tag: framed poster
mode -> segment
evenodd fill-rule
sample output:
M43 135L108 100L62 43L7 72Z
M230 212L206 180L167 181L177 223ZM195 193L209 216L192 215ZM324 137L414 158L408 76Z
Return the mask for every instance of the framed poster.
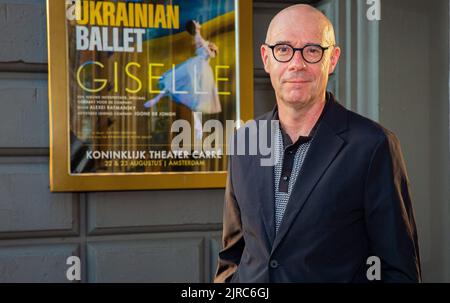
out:
M227 165L226 148L230 129L253 116L252 1L246 0L47 0L49 71L50 153L50 186L52 191L86 191L209 188L225 187Z

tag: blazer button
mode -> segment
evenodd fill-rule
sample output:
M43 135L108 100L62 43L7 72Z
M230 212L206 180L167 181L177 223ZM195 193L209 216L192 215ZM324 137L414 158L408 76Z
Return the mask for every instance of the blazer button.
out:
M275 269L275 267L276 269L279 265L277 260L271 260L270 263L270 267Z

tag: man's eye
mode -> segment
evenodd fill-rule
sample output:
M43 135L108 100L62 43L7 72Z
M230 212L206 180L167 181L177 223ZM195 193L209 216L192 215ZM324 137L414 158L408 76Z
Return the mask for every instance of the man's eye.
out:
M280 46L276 48L277 52L281 53L285 53L289 52L290 48L286 46Z
M320 53L320 50L316 48L308 48L308 53L312 54L316 54Z

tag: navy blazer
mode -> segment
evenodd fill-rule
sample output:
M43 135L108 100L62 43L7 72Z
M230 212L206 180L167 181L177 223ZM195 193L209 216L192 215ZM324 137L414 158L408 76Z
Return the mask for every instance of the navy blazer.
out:
M393 133L374 122L342 107L331 93L327 93L327 108L318 126L293 190L278 232L275 232L274 211L274 177L273 166L260 166L263 155L230 155L223 218L223 248L220 252L215 282L368 282L366 274L370 266L366 263L369 256L377 256L381 261L381 280L388 282L419 282L421 278L417 235L406 170L399 142ZM255 120L271 120L274 115L272 111ZM261 130L258 126L256 132L249 136L257 136ZM236 132L243 132L247 128L243 127Z

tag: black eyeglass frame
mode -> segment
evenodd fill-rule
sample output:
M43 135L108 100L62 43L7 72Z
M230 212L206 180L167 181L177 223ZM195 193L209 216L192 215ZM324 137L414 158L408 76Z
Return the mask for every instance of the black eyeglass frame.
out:
M324 54L326 50L333 46L333 45L328 46L324 47L318 44L306 44L304 47L300 48L296 48L288 44L284 43L279 43L272 45L266 44L268 43L264 43L262 44L268 47L272 50L272 54L275 60L282 63L286 63L290 61L291 61L294 56L296 51L300 51L302 57L304 61L311 64L315 64L319 62L323 59ZM310 60L305 59L303 52L304 49L311 46L319 47L322 51L322 53L320 59L314 62L308 61ZM287 60L280 60L275 56L274 52L274 48L278 46L281 45L286 46L292 48L293 52L291 57Z

